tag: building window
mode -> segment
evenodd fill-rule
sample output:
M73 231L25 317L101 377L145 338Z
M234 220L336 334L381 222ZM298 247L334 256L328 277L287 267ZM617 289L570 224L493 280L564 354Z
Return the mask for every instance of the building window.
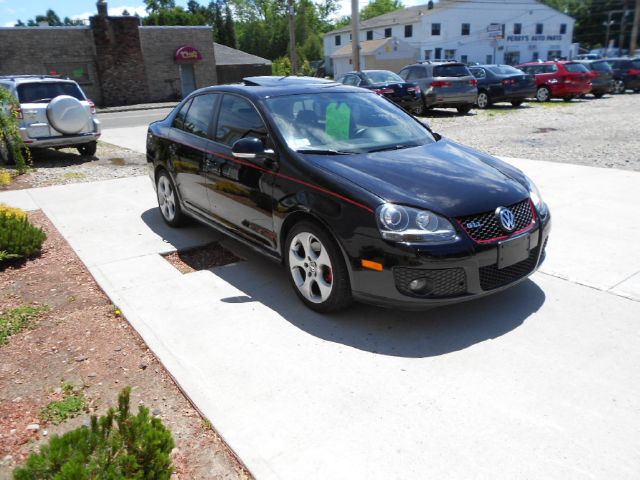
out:
M431 35L434 36L439 36L441 31L441 24L439 23L432 23L431 28Z
M392 28L385 28L384 33L384 37L387 38L391 37L392 35Z
M515 23L513 27L513 34L516 35L520 35L522 32L522 24L520 23Z
M413 33L413 25L405 25L404 30L404 34L405 38L407 38L412 37Z
M335 40L335 44L336 46L340 46L341 44L341 37L340 35L336 35Z
M562 52L559 50L551 50L549 51L548 52L547 59L548 61L552 61L560 59L562 56Z
M533 52L532 61L534 61L534 62L539 60L539 52L535 51L537 52Z
M461 55L460 59L461 63L467 64L468 62L468 56L466 55Z
M536 34L538 35L543 34L543 25L542 23L538 23L537 25L536 23Z
M349 41L352 41L352 35L350 32L349 37Z
M370 30L366 32L366 40L371 41L369 40L373 40L373 32L374 31Z
M435 58L436 60L440 60L442 57L442 48L436 48L435 51Z
M488 64L492 64L493 62L493 58L491 54L487 55L486 56L486 62L484 63Z
M468 23L463 23L461 27L461 34L462 36L466 36L470 35L470 24Z
M430 49L428 50L424 50L424 60L431 60L431 58L432 50Z
M455 49L445 49L444 53L445 57L445 60L453 60L455 59L456 51Z
M561 24L560 27L560 34L566 34L567 30L567 25L565 24Z

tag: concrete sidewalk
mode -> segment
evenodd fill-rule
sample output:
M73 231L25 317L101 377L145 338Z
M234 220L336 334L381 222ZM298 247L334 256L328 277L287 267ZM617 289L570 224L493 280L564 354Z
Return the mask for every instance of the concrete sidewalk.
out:
M212 270L182 275L158 254L218 239L217 234L204 226L172 231L161 222L150 183L146 177L0 193L0 201L28 208L41 207L69 242L103 288L183 388L258 479L391 479L636 478L640 467L637 433L640 429L640 331L636 323L640 317L640 252L636 245L640 227L634 224L640 174L552 163L517 160L512 161L536 180L552 209L554 225L543 272L509 291L477 301L416 314L359 306L338 315L320 316L303 307L288 286L284 270L229 241L225 243L248 260Z

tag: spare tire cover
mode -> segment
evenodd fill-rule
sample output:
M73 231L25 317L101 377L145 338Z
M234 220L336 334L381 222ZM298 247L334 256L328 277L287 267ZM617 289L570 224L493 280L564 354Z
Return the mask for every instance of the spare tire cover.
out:
M47 117L52 126L58 131L64 134L74 134L80 132L86 125L89 120L89 113L77 98L65 95L60 95L51 100L47 108Z

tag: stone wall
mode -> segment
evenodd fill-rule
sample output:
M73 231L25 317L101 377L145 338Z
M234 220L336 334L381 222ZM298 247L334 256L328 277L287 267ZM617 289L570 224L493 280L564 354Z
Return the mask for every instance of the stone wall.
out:
M97 15L90 18L94 38L96 57L96 63L102 91L102 104L106 106L143 103L149 100L146 76L139 32L139 19L135 17L110 17L103 15Z
M19 28L0 28L0 75L37 74L46 74L55 73L72 78L80 84L86 95L96 103L101 104L102 99L98 74L95 61L95 52L92 31L87 27L21 27Z
M212 28L203 26L144 26L139 29L140 40L148 84L149 101L155 101L176 100L181 97L181 87L179 66L174 59L175 52L180 46L189 45L197 49L202 55L202 60L194 63L196 86L200 88L216 84L217 80Z

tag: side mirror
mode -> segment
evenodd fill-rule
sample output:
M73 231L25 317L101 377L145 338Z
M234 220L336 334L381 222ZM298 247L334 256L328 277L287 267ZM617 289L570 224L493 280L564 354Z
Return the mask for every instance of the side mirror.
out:
M237 158L253 160L268 158L272 158L275 153L271 150L265 149L261 140L254 137L249 137L245 138L242 138L236 141L232 146L232 153Z

